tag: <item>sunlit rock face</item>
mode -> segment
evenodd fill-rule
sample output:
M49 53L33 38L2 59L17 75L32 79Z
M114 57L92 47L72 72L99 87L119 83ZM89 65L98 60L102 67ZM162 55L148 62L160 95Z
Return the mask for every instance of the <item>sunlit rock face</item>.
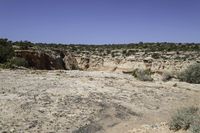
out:
M153 71L157 71L172 70L178 71L183 69L187 67L187 66L200 60L200 54L196 52L178 52L180 53L172 52L151 52L147 53L141 52L137 52L133 54L135 55L125 56L123 54L113 57L109 55L106 56L96 55L91 54L86 56L80 54L75 56L78 62L79 67L83 69L84 70L91 70L110 71L129 71L133 70L137 68L150 69Z
M131 55L124 55L118 51L118 54L113 56L108 54L104 55L93 53L89 53L86 55L83 53L76 54L76 53L66 51L58 50L57 51L51 50L41 51L43 50L16 50L15 52L16 56L24 58L28 62L30 67L36 69L52 70L59 69L72 70L76 70L80 69L83 70L87 70L94 71L92 70L103 71L116 71L120 72L125 71L131 71L137 68L150 69L153 71L174 70L177 71L181 70L185 68L189 65L200 60L200 54L197 52L147 52L149 53L141 52L136 52Z

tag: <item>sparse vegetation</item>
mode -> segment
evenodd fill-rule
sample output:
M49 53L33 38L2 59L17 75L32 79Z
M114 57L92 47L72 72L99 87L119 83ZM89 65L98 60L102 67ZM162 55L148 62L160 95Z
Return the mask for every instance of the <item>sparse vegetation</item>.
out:
M1 68L6 68L6 69L10 68L23 67L28 67L28 63L24 58L14 57L13 58L9 60L5 63L0 65Z
M151 76L152 73L150 69L135 69L132 73L133 76L142 81L153 81L153 78Z
M9 61L10 63L11 64L17 66L28 67L28 63L24 58L14 57Z
M168 81L174 77L173 73L168 71L164 71L166 72L163 72L162 77L162 81L166 82L167 81Z
M160 54L158 53L153 53L152 56L152 58L157 59L161 58L160 57Z
M184 107L186 108L179 109L174 116L173 115L169 124L170 130L172 130L177 131L181 129L186 130L190 129L192 132L193 133L200 133L197 131L200 131L200 125L199 127L200 123L199 118L200 120L199 109L196 107Z
M0 39L1 44L6 42L11 44L17 48L26 50L31 48L36 49L42 49L46 48L51 49L58 49L67 50L71 52L77 52L79 53L83 51L88 51L96 53L101 53L105 50L110 52L106 52L107 54L111 54L111 52L109 51L116 50L120 50L124 56L125 54L126 56L136 54L134 53L139 51L154 52L158 52L156 51L162 52L177 51L175 52L184 51L200 51L200 44L190 43L171 43L167 42L153 43L146 43L142 42L138 43L120 44L109 44L99 45L79 44L59 44L53 43L49 44L43 43L34 43L27 41L22 41L12 42L7 40L9 39ZM153 58L160 58L160 56L158 53L154 53L156 54L152 55Z
M194 122L194 124L191 126L191 131L192 133L200 133L200 117L196 118L196 122ZM197 120L197 119L199 119Z
M193 83L200 84L200 63L196 63L189 66L189 67L178 74L178 78L182 81L188 82L189 83Z
M28 41L20 41L18 42L14 42L13 45L18 46L20 49L25 50L30 49L28 48L33 47L34 44Z

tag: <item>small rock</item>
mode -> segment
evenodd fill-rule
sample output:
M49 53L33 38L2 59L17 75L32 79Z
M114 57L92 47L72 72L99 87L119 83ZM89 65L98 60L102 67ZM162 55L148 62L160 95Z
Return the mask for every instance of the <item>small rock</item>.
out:
M172 87L177 87L177 83L176 83L172 85L174 86Z

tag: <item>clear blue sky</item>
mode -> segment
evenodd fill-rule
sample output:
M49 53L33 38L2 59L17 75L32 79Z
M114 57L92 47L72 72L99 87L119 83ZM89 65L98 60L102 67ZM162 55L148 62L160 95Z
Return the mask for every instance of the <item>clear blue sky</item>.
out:
M67 43L85 43L94 44L117 43L126 43L143 41L144 42L200 42L200 0L0 0L0 37L8 38L14 41L19 40L27 40L35 42L44 42Z

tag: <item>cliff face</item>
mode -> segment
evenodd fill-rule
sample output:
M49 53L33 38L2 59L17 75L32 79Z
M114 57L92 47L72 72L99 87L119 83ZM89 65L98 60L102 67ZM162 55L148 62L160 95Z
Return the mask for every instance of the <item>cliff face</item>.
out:
M114 71L129 71L133 70L137 68L144 68L150 69L153 71L173 70L175 71L180 70L185 68L189 65L195 62L199 62L200 60L200 53L198 52L178 52L180 53L174 52L167 52L163 53L159 52L152 52L148 53L142 52L138 52L133 55L129 56L127 56L119 55L115 57L108 56L84 55L76 55L76 58L78 62L80 68L84 69L85 70L93 70Z
M153 72L168 70L178 71L185 68L189 65L195 62L200 62L200 52L147 52L149 53L143 52L136 52L129 56L124 55L124 54L119 52L114 56L110 54L106 55L90 53L85 54L84 52L77 54L72 52L68 52L59 50L55 51L51 50L46 51L38 50L16 50L15 52L16 56L26 59L30 67L37 69L55 70L56 69L76 70L78 69L87 70L94 71L92 70L103 71L131 71L137 68L151 69Z
M27 61L29 66L32 68L36 69L53 70L59 69L74 70L78 69L78 64L74 56L70 53L59 51L60 52L51 51L47 51L23 50L16 50L15 53L16 56L19 57L23 58Z

